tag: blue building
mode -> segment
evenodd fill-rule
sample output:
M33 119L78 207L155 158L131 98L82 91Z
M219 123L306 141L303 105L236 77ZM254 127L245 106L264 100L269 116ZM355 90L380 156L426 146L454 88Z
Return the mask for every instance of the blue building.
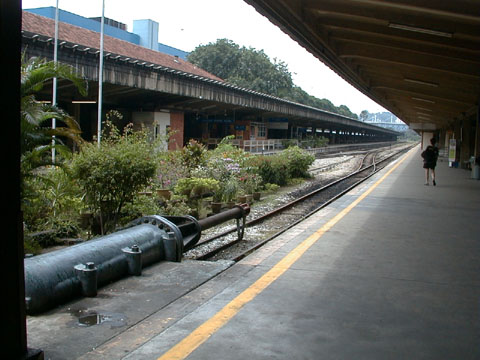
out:
M135 20L133 26L133 32L127 32L125 24L119 22L105 17L104 22L104 33L109 36L151 49L157 51L181 58L185 61L189 53L173 47L164 44L158 43L158 23L150 19L140 20ZM88 18L63 10L59 9L59 21L63 22L97 32L101 32L101 18ZM40 8L28 9L25 10L48 18L55 19L56 7L44 7Z

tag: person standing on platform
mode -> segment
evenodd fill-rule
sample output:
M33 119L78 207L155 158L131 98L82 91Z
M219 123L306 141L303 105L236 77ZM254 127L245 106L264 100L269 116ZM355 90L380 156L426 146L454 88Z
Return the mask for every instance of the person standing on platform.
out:
M425 170L425 185L429 185L429 176L431 172L431 174L433 185L436 186L435 173L435 169L439 153L438 149L435 145L437 140L433 137L430 141L431 145L427 146L427 148L423 151L421 155L423 159L424 163L423 167Z

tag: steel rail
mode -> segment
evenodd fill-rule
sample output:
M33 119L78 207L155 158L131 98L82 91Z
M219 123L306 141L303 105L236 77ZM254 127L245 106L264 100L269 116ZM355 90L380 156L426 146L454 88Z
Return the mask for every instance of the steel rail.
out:
M356 170L349 174L317 189L290 202L268 212L256 218L250 220L245 223L245 228L256 224L293 206L317 194L342 182L356 175L361 172L365 171L368 168L363 168L363 164L365 160L366 154L362 159L360 166ZM198 246L204 245L217 239L225 236L235 231L237 228L232 228L214 236L203 241L198 242L195 247L200 247Z
M363 157L360 165L356 170L349 174L292 201L257 218L250 220L245 223L245 228L259 223L290 208L323 191L341 183L373 167L372 172L347 188L326 201L321 205L287 226L270 237L254 245L231 260L237 261L262 246L269 241L296 225L324 207L336 200L368 178L382 169L377 167L378 164L383 163L392 158L406 151L411 148L407 148L394 153L376 162L374 152L369 152ZM241 241L237 239L220 246L210 251L194 258L200 260L204 260L210 258L221 251L226 249ZM204 241L197 244L195 248L202 246L236 231L236 228L231 228ZM372 164L364 166L367 157L373 154Z

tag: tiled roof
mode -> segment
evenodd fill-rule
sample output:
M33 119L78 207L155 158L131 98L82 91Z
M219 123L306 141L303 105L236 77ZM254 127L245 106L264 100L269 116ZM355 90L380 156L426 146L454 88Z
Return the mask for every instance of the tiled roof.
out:
M219 81L223 80L194 65L179 58L149 49L118 39L104 35L104 52L121 55L181 71L208 78ZM59 33L58 37L59 41L65 41L97 49L100 49L100 33L65 23L59 22ZM23 10L22 15L22 30L41 35L49 36L53 38L55 33L55 21L49 18L37 15Z

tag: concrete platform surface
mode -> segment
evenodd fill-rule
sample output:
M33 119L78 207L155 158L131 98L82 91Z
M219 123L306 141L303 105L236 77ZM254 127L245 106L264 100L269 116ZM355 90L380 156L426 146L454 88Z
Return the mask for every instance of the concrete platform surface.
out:
M139 285L139 292L108 308L98 299L87 299L41 317L29 319L29 346L45 349L46 358L57 359L403 359L480 359L480 319L479 315L480 285L480 181L471 179L468 171L448 167L447 162L440 162L437 169L437 186L426 186L418 147L395 164L391 165L342 198L298 225L235 265L210 263L159 264L176 273L174 282L182 283L182 276L196 267L203 270L198 278L163 302L162 306L149 307L148 295L157 284L153 281ZM80 303L85 311L128 314L127 324L107 323L88 327L79 325L71 309L79 310ZM72 337L79 342L86 337L92 338L78 352L70 352L63 342ZM176 288L174 283L163 291L158 287L155 294L164 293ZM126 287L129 283L119 282L132 294L136 291ZM135 308L140 315L128 315Z

